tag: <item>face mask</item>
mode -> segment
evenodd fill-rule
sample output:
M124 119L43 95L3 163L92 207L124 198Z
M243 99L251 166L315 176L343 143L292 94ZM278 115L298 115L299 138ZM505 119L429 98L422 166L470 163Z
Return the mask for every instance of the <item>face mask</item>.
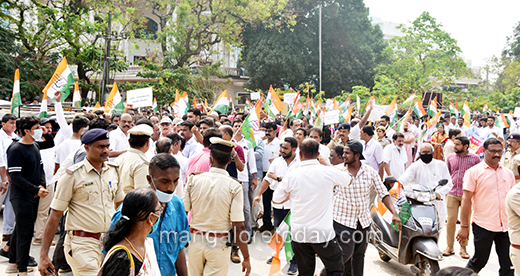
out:
M404 132L407 132L409 130L406 128L405 127Z
M396 148L399 150L403 149L402 148L396 145Z
M174 194L173 192L171 193L169 193L163 192L158 189L157 188L154 182L154 181L152 177L152 183L156 191L156 193L160 202L163 203L167 203L173 198Z
M259 137L261 138L265 137L265 133L266 132L262 131L257 132L259 133Z
M34 135L31 135L33 139L37 140L41 139L43 132L43 130L41 129L35 129L34 131Z
M433 158L433 154L422 154L421 153L420 158L424 163L429 163L431 162Z
M152 231L151 230L150 234L156 231L159 225L159 223L161 219L161 218L159 215L157 221L153 224ZM154 216L157 216L155 213Z

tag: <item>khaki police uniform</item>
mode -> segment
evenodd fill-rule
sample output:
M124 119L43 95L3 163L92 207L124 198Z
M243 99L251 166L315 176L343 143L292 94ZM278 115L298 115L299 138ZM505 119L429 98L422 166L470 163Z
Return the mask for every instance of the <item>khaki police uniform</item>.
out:
M345 142L343 142L341 138L339 138L335 140L331 140L333 141L333 147L338 146L343 146L343 147L347 145L345 144L347 144L349 140L348 140Z
M519 148L514 152L512 152L510 148L505 152L502 158L502 164L513 172L515 176L515 180L517 184L520 182L520 177L518 172L518 168L520 165L520 148Z
M232 249L226 246L227 235L232 226L232 222L244 222L243 205L243 198L242 185L235 179L229 176L228 171L218 168L212 167L209 172L197 174L193 174L189 177L183 199L186 212L192 210L190 230L192 232L190 244L188 252L188 274L192 276L201 275L228 275L230 250Z
M120 180L123 186L123 192L126 194L135 189L149 186L146 176L148 175L149 163L144 153L139 150L134 148L130 148L127 152L123 154L116 158L115 163L119 164Z
M74 275L88 276L97 274L102 261L102 244L99 237L87 237L92 234L106 233L109 229L111 218L115 211L116 203L123 201L124 195L119 179L118 165L108 162L103 163L101 174L92 166L88 159L84 160L70 167L59 179L51 208L60 211L68 210L65 227L67 233L64 243L64 252L67 260L73 271ZM77 235L82 233L82 237Z

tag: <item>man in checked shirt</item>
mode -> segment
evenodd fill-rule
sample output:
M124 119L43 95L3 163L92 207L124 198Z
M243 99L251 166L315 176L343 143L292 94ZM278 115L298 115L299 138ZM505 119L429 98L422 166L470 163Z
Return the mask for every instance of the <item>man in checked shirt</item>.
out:
M370 190L373 188L382 200L383 203L392 214L392 223L395 223L401 230L401 222L395 209L388 192L383 184L377 171L370 166L360 161L364 159L363 152L363 145L359 142L355 140L349 140L344 148L343 156L345 164L343 170L351 176L353 183L349 186L338 186L333 197L333 223L337 239L343 251L343 260L345 264L345 275L362 276L364 269L364 257L368 242L368 233L371 222L369 206L370 206ZM326 275L325 271L321 270L321 275Z

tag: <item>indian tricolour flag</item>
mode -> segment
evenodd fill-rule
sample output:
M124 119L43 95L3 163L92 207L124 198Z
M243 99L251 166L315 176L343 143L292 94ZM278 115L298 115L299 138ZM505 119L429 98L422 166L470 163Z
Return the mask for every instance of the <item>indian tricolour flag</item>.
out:
M291 244L291 235L290 233L291 229L290 224L290 220L291 212L289 212L277 229L275 233L269 242L269 246L274 250L275 250L275 254L272 259L270 271L269 275L272 275L278 272L294 257L294 253Z
M429 106L427 108L427 114L429 114L432 118L437 112L437 97L435 97L432 101L431 99Z
M156 98L154 97L153 103L152 105L152 109L156 112L158 112L158 106Z
M456 116L457 120L458 118L458 114L459 116L458 112L459 113L456 106L451 102L449 102L449 105L450 113Z
M403 225L407 222L411 215L410 205L409 204L401 184L397 181L392 188L388 192L396 210L400 213L398 215ZM372 209L372 212L377 213L382 216L382 217L387 223L392 224L392 219L393 215L392 214L381 201L378 201ZM392 225L394 229L398 231L397 225Z
M61 101L63 102L68 96L70 93L70 87L74 82L73 74L68 65L66 58L64 57L58 66L51 79L48 83L43 90L44 94L47 93L48 97L54 100L54 93L57 91L61 91L62 93Z
M46 118L47 116L47 92L44 92L44 93L40 107L39 118Z
M396 120L398 116L397 111L397 102L395 97L394 99L389 106L385 109L385 113L390 119L390 123L392 123Z
M408 123L408 119L412 112L412 111L410 108L403 117L398 121L397 126L397 131L401 133L402 133L406 132L404 130L406 126L407 128Z
M464 126L469 127L471 126L470 115L470 110L469 105L467 100L466 100L463 106L462 115L464 119Z
M368 110L369 106L374 106L376 103L374 94L368 101L366 107L365 111L366 110Z
M213 108L213 110L217 110L221 112L223 114L227 114L229 111L229 100L227 97L227 90L225 90L225 91L221 93L217 99L215 104Z
M257 142L257 136L260 130L260 114L262 106L261 100L257 100L257 101L254 108L249 114L244 121L242 125L242 132L244 136L244 138L252 144L252 148L257 146L256 140Z
M485 102L483 108L482 112L484 113L488 113L489 112L489 108L487 102Z
M346 123L350 122L354 106L350 106L347 111L340 115L340 122L342 122Z
M416 102L413 107L413 110L419 118L420 118L427 114L422 106L421 102L420 100Z
M413 95L412 95L403 102L402 105L404 107L410 106L413 102L414 98L415 100L416 94L415 92Z
M441 116L442 110L441 111L437 111L439 112L433 116L426 124L427 124L428 128L436 127L438 122L439 122L439 120Z
M124 109L124 105L122 97L119 91L116 83L114 83L113 87L105 103L104 109L104 113L122 113Z
M283 104L275 90L274 90L272 86L270 86L269 92L266 101L268 113L269 117L273 117L278 114L283 110Z
M13 86L13 91L12 95L10 113L15 115L19 117L20 116L18 107L22 105L21 99L20 88L20 80L19 69L15 70L15 74Z
M76 107L81 107L81 93L79 89L79 85L77 81L75 84L75 87L73 95L73 106Z
M509 125L506 116L504 114L500 114L500 116L497 116L495 119L495 124L497 127L504 128L509 128Z

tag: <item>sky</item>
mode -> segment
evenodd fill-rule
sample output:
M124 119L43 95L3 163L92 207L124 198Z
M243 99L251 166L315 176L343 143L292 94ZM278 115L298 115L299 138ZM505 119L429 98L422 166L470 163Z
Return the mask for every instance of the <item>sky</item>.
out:
M463 58L474 67L481 67L487 64L487 60L494 55L499 56L506 43L507 36L513 36L513 29L520 20L518 13L520 6L520 0L494 0L490 1L478 0L439 0L435 1L389 0L364 0L365 5L369 8L369 16L381 18L382 21L388 21L406 24L416 19L422 12L427 11L442 25L442 29L449 33L452 37L458 41L458 45L461 49Z

